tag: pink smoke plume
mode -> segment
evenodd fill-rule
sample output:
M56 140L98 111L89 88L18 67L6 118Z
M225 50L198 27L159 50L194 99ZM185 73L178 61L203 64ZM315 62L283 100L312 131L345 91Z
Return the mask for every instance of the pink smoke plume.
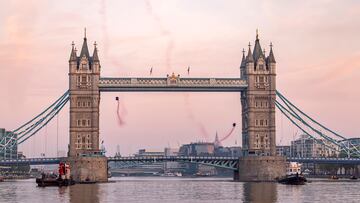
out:
M186 108L186 109L188 113L188 118L190 118L197 126L201 134L206 141L209 141L209 135L203 123L197 120L193 114L189 100L189 96L186 92L184 95L185 102Z
M219 140L221 142L225 140L230 137L234 130L236 126L236 123L233 123L232 129L230 131L227 135Z
M125 111L126 112L124 104L122 104L122 108L121 109L123 109L123 111L120 111L120 106L120 102L119 97L116 97L117 105L117 118L119 126L123 126L125 123L122 117L123 117L122 114L123 116Z
M161 20L157 14L153 12L153 9L151 4L149 0L144 0L146 8L150 16L151 16L158 26L158 28L161 34L162 35L168 38L167 46L165 56L166 68L168 72L171 72L171 61L172 61L171 57L174 47L175 42L171 32L167 29L164 26Z

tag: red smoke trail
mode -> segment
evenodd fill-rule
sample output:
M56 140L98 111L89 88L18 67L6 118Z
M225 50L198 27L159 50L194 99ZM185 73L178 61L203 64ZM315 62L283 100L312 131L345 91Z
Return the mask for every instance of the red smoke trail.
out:
M207 141L209 141L209 135L205 127L202 122L198 121L193 114L189 101L189 97L188 93L186 93L184 94L185 98L185 103L188 114L188 116L197 126L201 134L205 139Z
M171 32L167 29L164 26L159 16L154 13L153 10L152 6L149 0L144 0L145 2L146 8L149 14L157 24L159 28L161 35L166 36L168 39L168 41L165 55L166 59L165 61L166 63L166 67L168 72L170 71L171 73L171 57L174 46L174 39Z
M125 123L122 118L120 111L120 104L119 97L116 97L117 103L117 114L118 122L119 126L121 126L125 124Z
M225 140L229 137L230 137L230 136L233 132L236 126L236 123L233 123L233 126L229 133L224 137L219 140L221 142Z

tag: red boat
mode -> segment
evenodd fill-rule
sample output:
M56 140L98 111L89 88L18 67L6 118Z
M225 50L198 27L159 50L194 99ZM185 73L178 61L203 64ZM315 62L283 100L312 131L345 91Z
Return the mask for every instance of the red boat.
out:
M70 167L69 165L64 163L60 163L59 166L59 174L58 176L53 174L45 174L43 173L41 178L36 178L36 183L37 183L39 187L53 186L57 186L58 187L74 185L75 183L72 179L70 175Z

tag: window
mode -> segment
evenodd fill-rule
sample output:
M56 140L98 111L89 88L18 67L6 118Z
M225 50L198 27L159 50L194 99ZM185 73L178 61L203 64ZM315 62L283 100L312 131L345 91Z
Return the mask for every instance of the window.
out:
M86 120L82 120L82 125L85 126L86 124Z
M80 102L79 103L78 101L77 106L80 107Z
M91 107L91 102L88 102L88 107Z
M260 120L260 126L263 126L263 120Z
M255 126L259 125L258 124L258 120L255 120Z
M259 78L259 82L262 83L264 83L264 76L260 76Z
M79 120L77 120L77 125L80 126L81 126L81 121Z
M87 120L87 123L89 127L90 125L90 120Z
M264 70L264 65L263 64L259 64L259 70Z
M268 120L265 120L265 126L269 125L268 124Z

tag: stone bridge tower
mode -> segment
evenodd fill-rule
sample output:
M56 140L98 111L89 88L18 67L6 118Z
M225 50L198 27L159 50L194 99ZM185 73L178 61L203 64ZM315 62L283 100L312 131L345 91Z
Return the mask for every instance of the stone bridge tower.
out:
M100 95L98 86L100 75L100 63L95 42L94 47L94 51L92 56L90 56L87 44L86 32L80 54L78 57L73 43L69 63L69 79L70 101L70 135L69 156L72 157L78 156L84 154L90 154L99 151L99 103Z
M239 170L234 173L234 179L242 181L274 181L274 179L285 175L286 169L285 158L276 156L275 110L276 88L276 63L271 44L269 54L266 58L265 53L261 48L260 41L257 32L253 52L250 46L246 57L244 51L240 69L241 77L247 80L248 86L246 90L241 93L242 113L242 143L245 157L241 157L239 161Z
M87 43L86 32L85 33L84 39L79 57L77 54L73 42L69 63L69 80L70 102L70 141L67 162L70 163L71 170L71 174L74 180L78 182L94 181L99 182L106 182L108 174L107 158L103 156L99 156L99 110L100 94L98 85L100 78L100 63L96 43L94 45L94 50L92 56L90 56Z
M275 135L275 106L274 102L276 98L276 63L271 44L270 46L270 51L268 57L265 56L265 52L261 48L260 42L257 33L254 48L252 53L249 43L249 48L246 58L244 52L241 67L241 76L247 80L248 86L247 90L242 93L242 117L243 123L242 128L242 138L243 148L245 151L245 155L270 156L276 156Z

